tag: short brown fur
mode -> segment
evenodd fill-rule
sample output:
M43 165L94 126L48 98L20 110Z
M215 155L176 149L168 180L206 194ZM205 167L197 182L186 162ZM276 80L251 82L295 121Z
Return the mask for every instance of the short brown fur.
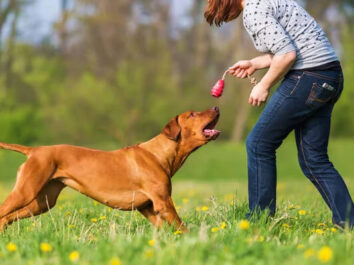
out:
M216 123L220 113L216 107L202 112L186 112L172 119L160 134L149 141L133 146L113 151L104 151L68 145L43 146L31 148L23 146L0 143L0 148L21 152L27 156L27 160L18 170L17 179L14 189L0 207L0 229L2 230L15 220L42 214L54 206L61 191L68 186L110 207L123 210L138 210L153 224L159 228L166 221L177 229L187 230L176 212L171 196L172 191L171 178L182 165L188 156L199 147L211 140L208 136L203 134L203 129L211 122Z

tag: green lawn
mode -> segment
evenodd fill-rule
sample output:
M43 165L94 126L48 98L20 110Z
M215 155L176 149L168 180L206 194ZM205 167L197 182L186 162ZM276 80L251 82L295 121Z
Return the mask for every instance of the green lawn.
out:
M248 226L240 227L247 209L247 182L245 150L243 146L217 142L212 143L202 148L192 155L180 172L174 177L173 196L180 216L189 227L191 232L185 235L176 234L168 227L158 231L137 213L112 210L68 189L60 196L56 207L47 214L15 223L0 235L0 264L95 264L121 264L125 265L144 264L309 264L321 264L328 258L327 264L352 264L354 253L354 232L334 230L331 224L331 215L321 198L311 184L302 174L298 167L295 147L290 138L278 152L279 175L278 180L278 210L275 219L267 220L264 216ZM354 148L354 140L333 140L330 147L330 153L332 160L343 175L353 195L354 191L352 155ZM23 156L10 152L0 152L0 202L5 198L15 180L16 169L23 160ZM42 252L40 243L48 243L52 249L48 252Z

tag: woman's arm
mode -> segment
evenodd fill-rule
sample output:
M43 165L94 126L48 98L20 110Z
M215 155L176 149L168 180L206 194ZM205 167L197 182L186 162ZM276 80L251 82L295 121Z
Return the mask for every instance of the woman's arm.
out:
M275 84L289 71L291 67L294 63L296 59L296 51L291 51L291 52L279 55L274 55L271 61L270 67L268 71L259 83L253 89L249 98L249 103L254 106L259 106L266 101L269 95L270 88Z
M230 74L236 77L241 78L243 79L247 77L247 75L251 76L256 70L267 68L271 65L271 63L273 56L272 54L267 54L256 57L250 60L243 60L238 62L231 67L229 69L229 74Z

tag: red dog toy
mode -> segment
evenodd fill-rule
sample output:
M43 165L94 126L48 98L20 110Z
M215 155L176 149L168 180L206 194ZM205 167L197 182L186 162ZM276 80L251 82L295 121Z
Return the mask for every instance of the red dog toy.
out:
M224 82L227 72L228 74L229 70L230 69L226 70L222 78L223 79L218 80L214 86L211 90L211 95L217 98L221 97L223 93L223 91L225 84L225 80ZM253 86L257 85L257 79L249 75L247 75L247 77L250 81Z
M225 72L222 78L223 79L218 80L217 82L211 90L211 95L217 98L221 97L221 95L222 95L225 83L225 80L224 82L227 73L228 73L229 70L225 71Z

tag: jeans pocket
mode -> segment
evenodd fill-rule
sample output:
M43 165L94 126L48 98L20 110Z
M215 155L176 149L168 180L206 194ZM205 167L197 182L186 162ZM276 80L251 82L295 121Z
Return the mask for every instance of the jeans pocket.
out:
M310 107L315 109L320 107L324 105L333 99L334 96L336 95L337 89L331 85L327 83L319 84L314 82L310 92L310 93L306 101L306 105L310 106Z

